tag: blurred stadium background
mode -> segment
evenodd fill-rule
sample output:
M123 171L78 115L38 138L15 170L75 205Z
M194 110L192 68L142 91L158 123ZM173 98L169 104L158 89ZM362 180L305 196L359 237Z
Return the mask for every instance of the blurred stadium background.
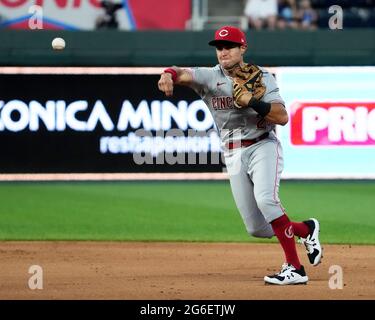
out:
M247 10L248 1L202 0L135 0L113 1L119 7L97 0L0 0L0 217L0 240L141 240L192 241L260 241L247 236L232 199L212 118L203 103L190 89L177 88L173 98L166 98L157 89L158 74L167 66L211 66L216 64L215 52L207 45L217 27L228 24L240 26L246 31L249 47L246 59L269 68L275 74L290 115L290 124L277 130L284 147L285 163L281 193L284 205L292 218L298 220L311 216L319 218L323 226L322 242L375 244L375 218L373 214L375 166L375 0L354 0L266 1L277 12L266 17L262 28ZM342 29L330 30L331 6L340 6L343 13ZM133 156L140 152L152 152L152 164L136 164ZM52 51L51 42L57 36L67 40L64 51ZM135 132L140 129L150 130L154 136L143 140L137 139ZM168 129L181 129L185 137L165 137ZM199 156L209 159L207 164L187 162ZM205 134L187 139L188 129ZM157 161L168 155L173 161L162 164Z

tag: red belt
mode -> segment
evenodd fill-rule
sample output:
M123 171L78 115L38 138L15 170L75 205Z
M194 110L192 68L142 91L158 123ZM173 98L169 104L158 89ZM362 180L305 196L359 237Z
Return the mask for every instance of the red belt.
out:
M242 140L231 142L226 143L226 147L229 149L233 149L237 148L246 147L250 146L268 137L269 135L268 131L260 136L254 139L250 139Z

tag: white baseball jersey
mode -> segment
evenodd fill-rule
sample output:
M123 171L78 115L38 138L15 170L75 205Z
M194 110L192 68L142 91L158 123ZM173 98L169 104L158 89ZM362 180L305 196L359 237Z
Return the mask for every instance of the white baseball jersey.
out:
M264 133L274 130L275 125L268 123L256 112L251 108L244 108L240 109L234 106L232 82L232 78L226 75L219 64L212 68L198 67L190 69L193 76L193 82L190 87L199 95L208 107L212 114L224 144L229 138L229 136L240 136L244 139L253 139L258 137ZM279 89L272 74L263 68L260 69L263 71L263 82L266 88L266 92L261 100L265 102L277 102L285 104L279 93Z

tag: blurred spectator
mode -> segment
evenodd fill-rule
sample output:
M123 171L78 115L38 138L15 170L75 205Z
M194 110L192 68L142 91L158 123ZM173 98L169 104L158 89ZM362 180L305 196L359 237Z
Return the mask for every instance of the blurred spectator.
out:
M298 17L300 22L300 28L303 29L316 29L317 27L317 15L316 11L312 8L310 0L301 0L299 3L298 13Z
M247 0L244 11L244 15L248 18L248 22L250 27L259 30L263 28L267 28L272 30L275 29L277 18L277 0Z
M297 8L296 1L294 0L279 0L278 3L278 16L277 27L280 29L284 29L289 28L296 29L300 26L298 25L297 12Z
M96 20L96 29L117 29L119 25L117 20L116 11L122 8L123 8L123 4L117 3L112 2L114 1L108 0L104 0L100 3L102 7L103 8L104 8L105 12L104 14L99 16Z

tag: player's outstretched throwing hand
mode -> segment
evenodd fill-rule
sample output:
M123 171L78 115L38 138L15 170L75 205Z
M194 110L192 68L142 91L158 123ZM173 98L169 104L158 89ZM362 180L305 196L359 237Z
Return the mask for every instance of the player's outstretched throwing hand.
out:
M160 91L164 92L166 96L173 96L174 82L172 78L172 74L170 73L162 73L160 78L158 82L158 87Z

